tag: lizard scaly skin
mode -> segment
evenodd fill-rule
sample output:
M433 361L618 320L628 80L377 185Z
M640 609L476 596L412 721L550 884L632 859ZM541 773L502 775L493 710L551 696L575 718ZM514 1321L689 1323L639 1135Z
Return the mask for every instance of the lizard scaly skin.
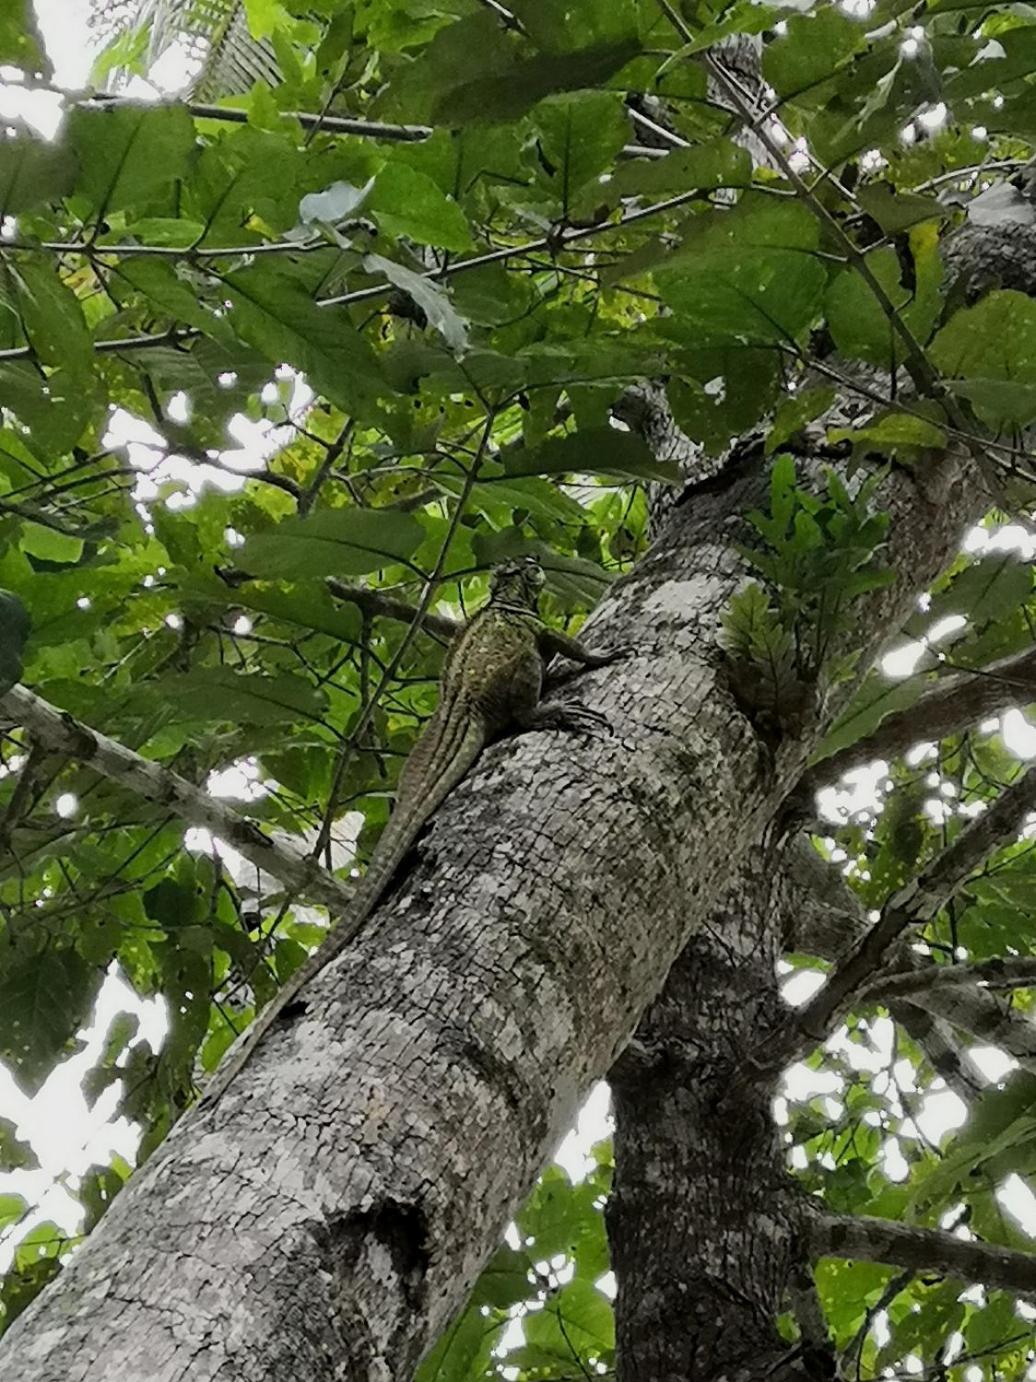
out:
M395 809L378 843L349 912L291 978L251 1027L203 1093L201 1104L211 1104L226 1090L267 1030L290 1003L361 931L392 877L430 817L470 769L486 745L509 729L573 729L586 732L604 723L597 713L570 703L539 704L546 661L557 652L589 667L604 666L620 654L590 652L580 641L545 626L536 610L545 575L537 559L525 556L495 568L490 602L478 611L449 647L442 676L439 704L404 765L398 784Z

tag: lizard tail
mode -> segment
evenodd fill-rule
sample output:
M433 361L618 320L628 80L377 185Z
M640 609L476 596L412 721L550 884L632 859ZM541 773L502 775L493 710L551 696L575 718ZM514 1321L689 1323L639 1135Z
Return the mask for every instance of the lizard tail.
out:
M410 848L422 826L477 759L488 738L484 722L477 713L462 711L455 701L433 717L409 758L400 779L396 808L378 844L347 915L332 930L318 949L303 963L272 1002L264 1009L205 1089L200 1103L211 1106L224 1092L279 1014L314 977L354 939L375 907L384 888Z
M400 778L395 809L376 847L346 919L350 930L362 924L377 904L387 884L412 846L424 824L465 776L482 752L488 737L482 717L473 712L459 714L455 704L432 718L407 760Z

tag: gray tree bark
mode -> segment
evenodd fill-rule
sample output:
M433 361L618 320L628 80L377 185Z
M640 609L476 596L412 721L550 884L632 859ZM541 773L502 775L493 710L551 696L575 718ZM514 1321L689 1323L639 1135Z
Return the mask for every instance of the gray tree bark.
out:
M315 983L305 1005L270 1035L221 1101L184 1120L130 1184L60 1278L26 1312L0 1344L0 1364L9 1382L180 1382L407 1377L452 1315L592 1083L607 1072L673 963L755 849L820 735L823 717L771 754L727 690L716 640L720 612L746 571L736 549L742 511L760 501L761 476L734 474L702 483L672 510L653 549L594 615L589 641L631 646L629 659L581 679L580 696L609 716L615 735L589 744L539 733L498 746L438 814L426 856L380 909L370 930ZM983 499L960 470L938 507L901 471L890 476L878 501L892 514L889 554L898 581L860 603L856 645L864 665L952 554Z
M738 1081L765 1031L774 1026L776 959L784 945L836 961L851 949L870 928L862 907L841 878L799 840L778 853L762 837L771 873L755 864L735 880L706 924L695 933L610 1076L615 1118L615 1183L606 1214L616 1294L617 1374L621 1382L672 1382L689 1377L739 1382L778 1378L835 1378L839 1370L811 1284L809 1246L769 1115L777 1078L743 1085ZM888 995L890 1013L920 1044L935 1069L963 1097L976 1093L981 1083L958 1054L961 1032L998 1041L1024 1062L1031 1061L1036 1028L978 987L928 991L921 987L904 998ZM1012 702L1031 675L1031 654L1011 661L1012 689L966 677L929 695L916 721L905 711L865 743L811 769L795 791L811 805L813 791L848 767L968 722ZM1032 236L1013 233L996 254L988 232L969 229L958 235L949 256L962 298L990 282L973 283L975 262L1011 263L1011 285L1032 291ZM797 1309L802 1339L791 1347L776 1334L776 1317L791 1302ZM950 1245L942 1243L933 1259L931 1245L911 1244L917 1260L950 1263ZM878 1260L911 1261L888 1237L869 1255ZM897 948L898 963L912 976L922 963L906 946ZM946 477L936 475L928 496L937 503ZM860 400L842 397L834 407L860 411ZM876 1238L887 1226L870 1223L862 1232ZM1011 1263L1016 1286L1025 1264ZM878 375L866 387L888 389Z

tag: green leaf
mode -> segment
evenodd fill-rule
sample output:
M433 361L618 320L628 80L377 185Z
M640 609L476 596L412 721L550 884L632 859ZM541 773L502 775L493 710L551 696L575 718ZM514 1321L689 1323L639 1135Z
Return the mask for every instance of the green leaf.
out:
M344 643L356 642L360 636L362 626L360 612L355 606L336 602L322 582L312 581L276 586L262 582L244 582L231 593L221 581L200 578L184 584L185 593L192 597L214 602L222 607L242 607L281 622L322 633Z
M21 1195L16 1193L0 1193L0 1231L6 1230L10 1225L15 1224L24 1217L29 1209L28 1201Z
M73 949L52 947L40 953L6 947L0 967L0 1054L7 1061L20 1088L34 1094L51 1072L58 1057L69 1049L77 1032L87 1021L103 975L87 965Z
M232 325L240 336L265 354L270 363L289 362L306 373L315 389L346 410L379 388L381 380L377 361L369 344L353 327L347 315L339 309L318 307L304 281L287 268L272 272L268 265L258 265L229 275L224 284L233 307Z
M782 99L793 99L830 78L848 57L867 42L866 26L850 18L835 6L822 6L802 15L794 15L786 20L786 35L766 45L763 51L762 75Z
M53 143L19 133L16 137L0 140L0 214L14 216L49 202L57 201L71 190L76 176L76 160L64 143Z
M455 251L464 251L472 248L473 242L467 219L459 205L442 191L432 178L403 163L389 163L378 174L366 206L384 231L391 236L403 236L418 243Z
M199 298L197 286L181 279L172 265L164 260L152 257L123 257L114 268L109 281L112 290L123 302L131 296L127 289L144 296L175 322L197 327L215 339L229 343L233 341L233 332L226 318L216 316Z
M868 283L855 269L850 268L836 276L826 294L825 308L829 329L842 354L887 367L891 360L903 361L905 346L890 317ZM891 248L881 248L866 254L867 266L889 301L922 344L927 338L942 306L942 299L935 293L916 293L901 282L902 273L896 251ZM915 264L922 251L923 240L916 243Z
M550 1357L572 1364L574 1352L582 1358L610 1353L614 1348L614 1320L610 1302L590 1282L576 1278L552 1295L541 1310L524 1316L524 1328L527 1341Z
M658 159L631 159L620 164L605 184L595 189L599 198L606 198L609 205L617 205L621 198L638 195L654 198L698 188L706 190L722 187L741 187L750 185L752 172L751 158L744 148L727 139L718 139L710 142L672 151Z
M1030 421L1030 391L1036 383L1036 303L1025 294L1010 289L991 292L974 306L960 309L935 336L929 351L933 364L945 375L958 379L955 389L972 398L982 418L994 425L1001 421Z
M201 719L210 722L239 722L256 725L270 725L307 719L322 723L328 706L326 695L303 678L284 673L274 676L236 672L227 667L195 668L181 675L167 676L148 684L148 692L160 697L165 704L167 717L172 721Z
M765 449L767 454L771 454L802 431L812 421L830 408L836 397L834 387L820 386L805 390L782 400L775 411L772 425L767 435Z
M514 62L510 69L498 75L477 76L454 87L432 110L432 123L460 124L513 120L553 93L592 88L605 82L627 64L639 51L637 40L630 39L589 47L560 55L540 54Z
M833 444L845 439L865 450L873 449L893 453L901 449L911 450L944 449L946 444L946 433L939 427L925 418L912 414L889 412L861 428L836 428L828 430L827 439Z
M33 73L51 71L42 43L39 40L35 14L31 0L5 0L0 10L0 64L16 66Z
M813 252L818 242L818 226L808 211L796 203L769 201L746 193L734 211L696 216L687 221L679 250L664 254L664 264L653 272L664 301L673 309L673 318L661 320L657 330L695 347L726 345L740 346L788 342L812 323L818 312L826 274Z
M79 370L57 369L44 378L34 367L26 362L0 363L0 401L30 430L34 446L45 452L62 453L80 439L92 415L98 396L95 383L89 376L85 378Z
M360 575L409 560L424 540L425 531L417 519L409 515L389 510L347 508L334 510L321 510L306 517L285 520L272 529L249 537L240 555L242 567L266 579L281 577L296 579L309 576Z
M31 1145L18 1138L16 1124L9 1119L0 1116L0 1174L24 1169L31 1170L39 1166L38 1158ZM4 1227L4 1218L2 1204L0 1204L0 1228Z
M185 106L145 104L131 106L114 104L100 107L75 106L68 115L67 138L69 147L81 166L76 192L88 198L97 216L102 219L117 210L172 207L177 182L186 176L195 147L195 130Z
M15 304L28 339L38 359L47 365L68 367L77 372L86 373L92 365L92 342L78 298L62 281L51 263L26 259L9 266L8 272L15 289Z
M885 182L876 182L861 187L857 193L857 199L886 235L896 235L916 224L927 221L945 219L949 213L937 200L910 193L898 192Z
M675 463L658 460L639 436L610 427L584 429L559 437L551 437L533 449L521 448L507 454L503 461L508 475L610 474L635 479L675 483L680 477Z
M381 273L392 283L409 295L421 309L429 325L440 334L448 347L457 354L464 354L468 348L467 324L454 308L445 286L438 284L425 275L417 273L394 261L377 254L370 254L364 258L364 268L371 273Z
M948 390L957 396L968 399L974 406L980 417L990 425L1026 426L1036 418L1036 382L976 378L946 381Z
M628 139L629 125L621 92L586 91L550 98L540 103L529 119L537 140L540 176L555 195L566 214L571 210L576 192L592 179L596 182L591 194L602 191L595 179L610 166Z
M22 678L22 660L31 627L30 617L20 598L10 591L0 590L0 695L4 694Z
M552 93L597 87L619 71L640 49L636 37L625 31L598 44L561 52L538 52L528 43L504 32L494 14L481 12L444 27L423 50L391 83L384 97L388 110L439 125L459 125L516 119Z
M983 557L973 562L933 599L928 615L933 621L949 614L963 614L975 625L1002 618L1011 610L1025 603L1032 593L1032 566L1015 552L1005 551Z

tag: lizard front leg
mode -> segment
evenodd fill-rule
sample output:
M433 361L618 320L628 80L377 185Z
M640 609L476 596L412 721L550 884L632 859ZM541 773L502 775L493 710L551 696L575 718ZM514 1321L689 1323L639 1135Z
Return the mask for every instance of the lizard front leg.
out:
M523 710L516 715L516 723L519 731L544 730L552 729L588 735L611 731L611 726L604 715L579 703L559 701L539 704Z
M560 655L578 663L587 668L597 668L610 664L626 655L626 649L621 648L609 650L596 651L588 648L581 640L554 629L544 627L539 636L539 645L545 661L554 655Z

